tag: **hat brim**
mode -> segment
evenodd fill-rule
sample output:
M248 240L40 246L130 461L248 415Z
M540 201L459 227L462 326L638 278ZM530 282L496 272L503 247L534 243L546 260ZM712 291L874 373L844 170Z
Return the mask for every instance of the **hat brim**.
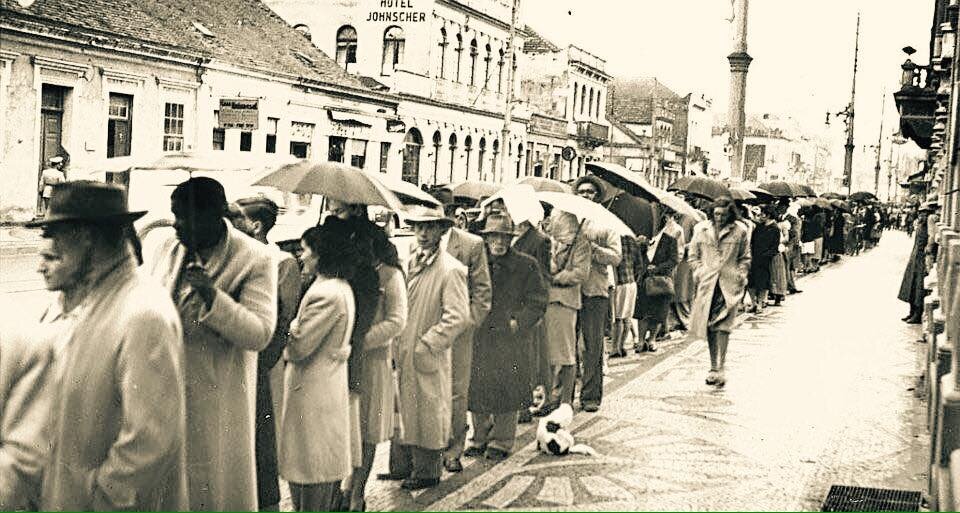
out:
M110 223L115 224L120 224L131 223L147 214L147 211L138 211L121 214L101 215L102 216L92 215L83 216L67 215L53 216L32 221L25 223L25 227L31 228L47 226L54 224L68 222Z
M509 236L513 237L516 233L503 230L483 230L479 233L482 235L495 235L493 234L499 235Z

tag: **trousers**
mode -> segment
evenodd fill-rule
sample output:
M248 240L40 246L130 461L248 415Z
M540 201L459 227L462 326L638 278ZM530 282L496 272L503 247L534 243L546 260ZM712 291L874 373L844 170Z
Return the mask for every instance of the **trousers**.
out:
M580 311L580 327L584 343L582 362L583 368L583 383L581 391L581 405L593 404L597 406L601 404L603 392L603 364L604 342L604 326L610 311L610 301L608 297L592 296L583 296L582 301L582 307Z
M400 444L397 440L392 439L390 445L389 470L391 474L404 476L408 476L414 479L439 479L442 471L442 452L438 450L427 449L417 446Z
M468 427L467 422L467 407L470 381L475 329L470 328L463 333L454 341L451 353L452 400L451 405L451 438L447 448L443 453L444 458L458 458L462 456Z
M511 452L515 443L519 412L497 413L479 413L471 412L474 429L473 436L470 442L473 447L484 448L491 447L507 452Z

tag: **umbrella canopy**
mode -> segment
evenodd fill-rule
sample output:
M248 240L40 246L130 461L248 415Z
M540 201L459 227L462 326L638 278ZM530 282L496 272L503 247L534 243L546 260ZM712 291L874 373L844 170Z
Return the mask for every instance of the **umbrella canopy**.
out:
M651 201L659 201L661 190L648 183L641 174L616 164L600 162L590 162L586 164L586 170L592 173L613 185L627 192L632 195Z
M698 218L699 212L693 207L681 198L671 193L665 192L660 196L660 203L677 213L685 217Z
M527 220L536 227L544 218L544 212L541 203L537 200L536 193L532 185L516 183L507 186L481 202L480 206L481 210L495 200L501 200L508 214L517 225Z
M759 185L759 188L776 197L781 198L785 197L789 198L796 197L803 197L807 195L797 185L782 181L775 181L762 184Z
M834 192L828 192L821 195L822 198L831 199L842 200L846 199L846 195Z
M811 197L816 197L817 195L813 189L808 185L802 184L797 185L800 189L806 196Z
M749 191L744 189L736 188L730 188L729 191L732 198L736 201L753 201L759 199L756 195Z
M698 176L686 176L679 179L672 184L666 189L669 191L679 191L713 201L723 197L731 197L731 193L728 187L720 182L706 177Z
M455 197L463 197L472 199L478 201L487 197L491 196L497 192L503 187L499 184L471 180L449 185L448 187L452 192Z
M831 201L825 198L817 198L812 198L814 205L824 209L831 209L836 208Z
M573 214L582 220L588 220L601 226L609 228L621 236L635 236L634 232L618 217L598 203L571 194L552 192L538 192L536 195L538 200L550 204L553 208Z
M846 212L850 212L851 210L847 204L843 201L839 199L827 199L830 203L835 209L840 210Z
M769 203L775 201L777 198L766 191L757 188L746 189L756 197L758 203Z
M877 197L873 194L869 192L865 191L859 191L852 193L849 197L849 201L872 201L877 200Z
M254 185L271 186L284 191L302 194L320 194L327 198L353 204L382 205L396 212L401 211L402 203L394 193L372 174L342 163L303 160L298 162L285 165L259 179Z
M530 185L535 191L542 192L555 192L572 193L572 187L569 185L559 181L542 177L530 176L518 180L517 183Z
M395 193L403 204L418 204L435 207L440 206L440 202L435 198L412 183L396 178L390 177L387 175L379 174L374 176L383 183L386 188Z

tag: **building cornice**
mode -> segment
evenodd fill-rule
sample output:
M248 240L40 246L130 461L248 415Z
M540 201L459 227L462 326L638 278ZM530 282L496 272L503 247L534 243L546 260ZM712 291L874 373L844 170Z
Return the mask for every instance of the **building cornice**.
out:
M472 19L479 19L489 24L509 32L510 28L509 23L502 21L465 4L454 0L437 0L437 3L453 9L459 10L465 13ZM523 30L522 24L516 28L518 33L522 34Z
M503 119L503 113L487 111L452 103L445 102L407 93L399 93L400 100L405 100L443 108L447 108L473 114L499 119ZM529 122L529 118L525 118L515 115L512 119L516 122L520 122L525 123Z

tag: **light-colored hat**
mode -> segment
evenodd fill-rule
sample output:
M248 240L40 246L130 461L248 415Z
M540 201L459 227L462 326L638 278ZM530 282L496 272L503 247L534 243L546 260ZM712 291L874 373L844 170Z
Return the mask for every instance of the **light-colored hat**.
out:
M405 209L405 221L407 224L428 223L436 222L446 226L453 226L454 220L445 216L443 209L440 207L430 207L423 205L411 205Z
M59 164L63 162L64 158L61 156L57 156L49 159L49 163L54 164Z

